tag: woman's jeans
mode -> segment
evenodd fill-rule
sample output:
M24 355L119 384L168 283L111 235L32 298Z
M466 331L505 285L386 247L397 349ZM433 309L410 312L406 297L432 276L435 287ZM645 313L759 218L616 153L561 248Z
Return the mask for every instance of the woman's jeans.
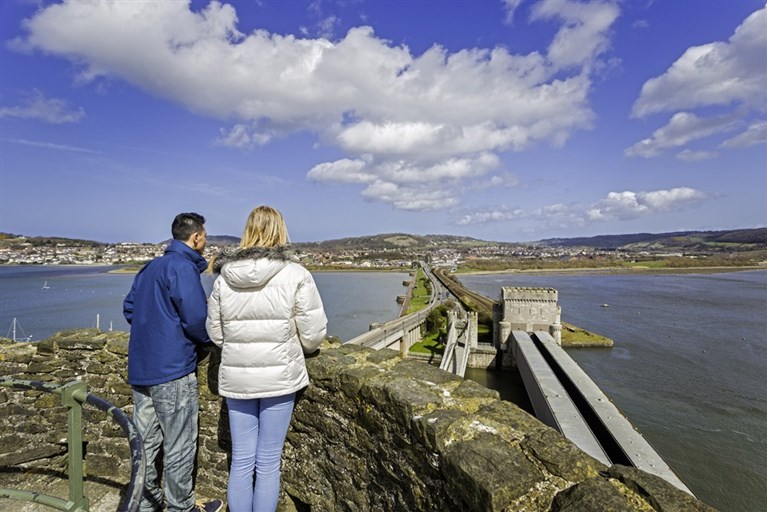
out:
M138 432L142 439L146 456L146 477L140 508L141 512L158 511L163 509L163 499L167 500L167 511L190 511L195 503L192 475L196 456L198 431L198 386L195 374L191 373L185 376L166 383L149 386L132 386L134 405L133 419ZM163 486L161 489L155 461L161 446L163 450Z
M227 490L228 511L233 512L272 512L276 511L280 490L281 468L281 456L295 401L295 392L284 396L256 399L226 399L228 408L232 442L232 461ZM255 485L253 479L255 468Z

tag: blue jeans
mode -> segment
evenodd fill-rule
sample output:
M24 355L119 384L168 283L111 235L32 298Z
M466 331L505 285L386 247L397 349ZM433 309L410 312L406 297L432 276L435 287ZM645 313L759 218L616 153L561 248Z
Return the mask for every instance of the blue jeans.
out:
M227 489L228 511L233 512L274 512L277 507L280 489L281 471L281 456L295 401L295 392L284 396L258 399L238 399L226 398L227 402L232 440L232 463ZM253 479L255 468L255 485Z
M134 405L133 419L144 444L147 462L146 477L140 508L142 512L158 511L163 509L163 500L167 501L167 511L172 512L190 512L195 504L193 485L193 472L197 448L198 424L198 386L195 374L191 373L183 377L166 383L149 386L132 386ZM163 452L163 486L160 488L160 480L155 463L159 451L162 446Z

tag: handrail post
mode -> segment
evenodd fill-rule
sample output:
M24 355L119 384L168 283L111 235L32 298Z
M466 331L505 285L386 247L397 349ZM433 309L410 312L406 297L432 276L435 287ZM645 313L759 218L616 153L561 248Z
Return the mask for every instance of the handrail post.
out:
M83 470L82 403L87 400L87 385L80 381L73 381L61 386L62 402L68 409L68 474L70 510L74 512L88 512L88 500L83 491Z

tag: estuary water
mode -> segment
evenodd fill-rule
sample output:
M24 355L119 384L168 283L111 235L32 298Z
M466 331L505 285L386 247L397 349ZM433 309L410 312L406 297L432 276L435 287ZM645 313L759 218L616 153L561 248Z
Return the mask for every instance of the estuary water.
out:
M571 349L567 351L598 384L700 499L725 512L767 511L767 270L712 274L644 275L551 275L503 274L459 276L464 285L497 300L502 286L556 287L564 321L613 338L615 345L612 349ZM122 301L131 286L134 275L107 273L115 267L64 266L0 266L0 336L8 336L14 316L25 333L38 341L64 329L94 327L98 314L101 329L128 330L122 315ZM408 273L342 272L314 273L329 319L328 333L345 341L367 331L370 323L396 318L400 310L395 297L404 293ZM466 375L509 396L508 373L471 370ZM203 274L203 285L209 292L214 278Z
M724 512L767 511L767 271L747 271L714 274L602 275L562 275L494 274L457 276L469 288L497 300L503 285L557 288L562 320L613 339L615 344L611 349L568 349L568 353L584 369L699 498Z
M122 316L122 303L133 282L134 274L108 273L118 267L104 266L0 266L0 336L10 337L13 318L17 319L17 337L32 336L33 341L44 339L61 330L96 326L97 315L100 329L128 330L129 326ZM367 331L370 323L397 318L401 306L396 303L396 297L406 292L402 282L410 278L407 273L387 272L320 272L313 275L323 301L328 319L328 333L345 341ZM211 290L214 277L203 273L201 279L207 294Z

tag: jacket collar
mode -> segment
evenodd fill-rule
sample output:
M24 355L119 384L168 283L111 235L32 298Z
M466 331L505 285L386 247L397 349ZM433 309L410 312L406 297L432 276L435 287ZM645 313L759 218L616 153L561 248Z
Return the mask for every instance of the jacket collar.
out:
M256 260L264 258L273 260L289 262L290 261L298 261L294 251L287 246L269 247L253 247L226 249L220 252L215 258L213 264L213 271L219 273L224 264L235 261L244 260Z
M181 241L175 239L165 248L165 253L176 253L181 255L188 259L193 263L194 263L200 273L204 272L208 266L207 260L204 258L197 252Z

